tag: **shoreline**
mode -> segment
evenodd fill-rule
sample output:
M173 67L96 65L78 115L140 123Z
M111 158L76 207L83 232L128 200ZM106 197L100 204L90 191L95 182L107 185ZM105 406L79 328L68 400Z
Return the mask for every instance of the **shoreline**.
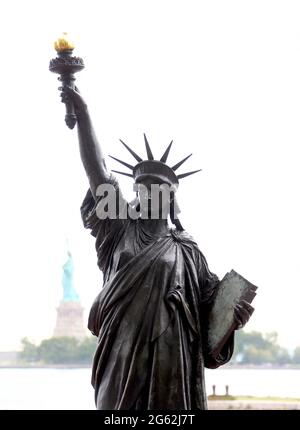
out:
M91 363L65 364L62 363L58 364L45 364L37 363L33 364L25 363L0 363L0 369L11 368L17 369L18 368L22 369L29 368L27 369L42 368L55 368L60 369L60 368L64 369L69 368L69 369L84 368L92 368L92 361ZM221 367L221 369L232 370L276 370L276 369L283 370L300 370L300 365L295 364L277 365L239 365L235 364L231 365L225 365ZM218 370L217 368L213 370Z
M300 364L282 364L284 365L276 364L264 364L260 365L248 364L228 364L221 367L223 369L232 369L236 370L237 369L245 369L249 370L253 369L260 370L258 369L266 370L270 369L271 370L279 369L282 370L287 369L291 369L295 370L300 369Z
M263 401L254 399L249 401L243 400L236 400L214 401L208 400L208 409L211 410L300 410L300 402L294 401Z
M90 364L36 364L32 365L26 364L9 364L11 365L0 364L0 369L73 369L90 368L92 367L92 363Z

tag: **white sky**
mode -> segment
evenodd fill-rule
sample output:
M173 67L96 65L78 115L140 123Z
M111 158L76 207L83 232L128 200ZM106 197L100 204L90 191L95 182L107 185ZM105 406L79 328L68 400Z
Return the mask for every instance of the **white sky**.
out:
M130 156L118 141L120 137L139 153L144 153L142 132L146 132L155 154L161 155L170 140L175 139L169 162L174 164L190 152L194 154L180 172L202 167L202 172L182 181L178 195L183 226L196 238L212 270L220 277L233 268L260 288L254 303L256 309L247 330L279 331L281 344L290 348L300 344L299 284L300 208L299 202L300 82L300 2L284 0L234 1L117 0L53 1L1 1L0 10L1 93L0 187L1 191L0 254L0 351L17 348L22 337L27 336L36 341L51 336L55 324L56 308L62 295L61 278L68 236L74 258L76 286L87 313L101 286L101 274L97 268L94 240L82 226L79 209L88 185L79 156L76 130L71 131L64 125L64 106L60 103L57 76L48 71L49 60L55 56L53 41L64 31L68 31L76 44L75 54L84 58L86 69L77 76L77 84L88 102L98 136L106 152L131 162ZM131 197L131 181L121 176L120 181L126 196ZM109 162L111 169L117 165Z

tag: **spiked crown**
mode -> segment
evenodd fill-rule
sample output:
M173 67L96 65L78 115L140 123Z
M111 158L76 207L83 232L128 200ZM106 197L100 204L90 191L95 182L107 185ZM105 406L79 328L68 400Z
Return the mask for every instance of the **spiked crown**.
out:
M135 166L133 166L115 157L110 155L110 157L130 169L133 173L127 173L115 170L111 170L117 173L134 178L136 184L146 178L151 178L158 180L163 183L167 183L170 185L178 186L180 179L200 171L200 169L177 175L175 172L192 154L189 155L177 163L173 167L169 167L166 163L173 141L169 144L160 160L155 160L149 144L145 134L144 135L145 144L148 159L144 160L138 155L127 145L120 139L121 142L125 147L138 162Z

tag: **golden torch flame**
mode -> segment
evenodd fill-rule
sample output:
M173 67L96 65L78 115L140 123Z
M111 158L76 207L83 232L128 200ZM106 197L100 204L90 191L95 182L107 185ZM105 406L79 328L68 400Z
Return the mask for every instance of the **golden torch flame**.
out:
M57 52L61 52L74 49L74 45L69 39L67 33L64 32L62 36L63 37L58 38L57 41L54 42L54 47Z

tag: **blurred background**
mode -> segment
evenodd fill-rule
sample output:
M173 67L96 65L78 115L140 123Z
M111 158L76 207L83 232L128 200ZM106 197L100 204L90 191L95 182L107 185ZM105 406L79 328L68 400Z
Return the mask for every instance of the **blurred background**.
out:
M0 173L1 203L0 244L1 267L0 274L0 409L93 408L93 393L90 383L90 361L95 342L86 331L76 342L69 339L68 355L55 364L43 341L53 337L63 296L62 278L69 250L72 256L72 284L78 295L79 318L85 328L89 309L102 284L102 276L98 268L93 237L83 228L79 208L89 186L79 156L76 130L69 130L64 123L65 106L60 103L57 76L49 72L49 61L56 56L53 43L66 30L75 45L74 54L83 57L86 67L77 77L76 83L88 103L99 140L105 152L131 162L129 155L119 142L119 137L139 153L144 153L143 135L145 131L155 156L160 156L170 141L175 140L168 160L174 164L188 154L193 153L182 171L201 168L202 172L181 181L178 198L181 211L180 218L185 229L194 236L207 259L210 269L221 278L232 268L259 287L251 320L237 340L237 351L231 367L207 372L207 390L210 395L214 384L223 395L227 384L232 395L300 398L300 351L299 277L300 209L299 201L300 81L300 4L296 1L257 0L250 1L137 0L35 1L10 0L1 2L0 12L1 82L0 102L1 116ZM134 196L130 179L119 177L123 192L129 200ZM49 395L52 385L61 387L61 397ZM60 351L62 347L50 343L50 351ZM112 159L107 159L109 168L118 168ZM71 352L82 348L80 359ZM29 395L23 393L29 383L32 388Z

